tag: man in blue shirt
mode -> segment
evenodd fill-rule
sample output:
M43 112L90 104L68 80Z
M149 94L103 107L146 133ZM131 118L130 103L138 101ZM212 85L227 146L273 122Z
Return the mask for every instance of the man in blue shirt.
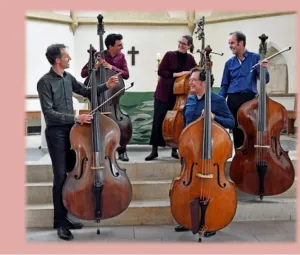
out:
M206 79L206 73L205 69L193 68L190 79L190 90L192 94L188 97L187 102L185 106L183 111L184 115L184 127L196 120L202 115L204 114L205 101ZM225 128L232 129L235 123L234 118L229 109L224 98L212 92L211 95L211 115L213 120L214 120ZM189 230L180 225L174 228L176 232L188 231ZM215 232L205 232L204 236L207 237L211 236L215 234ZM211 78L211 87L213 84L213 75Z
M244 138L242 130L238 128L237 117L237 113L242 104L250 100L254 99L257 93L257 82L260 76L260 69L259 65L253 72L250 72L251 68L260 61L260 55L254 52L250 52L245 48L246 44L246 36L242 33L237 31L237 32L230 33L229 40L229 46L232 52L235 56L229 59L225 64L219 95L225 98L228 96L227 103L229 108L235 119L235 127L232 129L234 142L234 147L237 148L243 144ZM270 79L269 73L266 69L266 83L268 83ZM267 68L268 64L267 59L262 62L263 67Z
M206 73L204 69L193 69L191 74L190 83L190 87L192 95L188 96L187 102L184 109L184 125L186 126L197 119L204 114L205 98L206 80L205 82L206 77ZM229 109L224 98L212 92L211 95L211 111L212 119L217 122L225 128L232 129L235 123L234 118ZM212 83L213 86L213 79L211 79Z

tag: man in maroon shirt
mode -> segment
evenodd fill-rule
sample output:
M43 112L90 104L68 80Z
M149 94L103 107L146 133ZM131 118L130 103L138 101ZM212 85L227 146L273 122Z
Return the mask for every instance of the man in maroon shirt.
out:
M125 56L121 51L123 48L122 40L123 38L121 34L109 34L105 40L106 50L104 50L104 59L100 58L100 53L94 49L93 52L97 57L98 61L95 65L95 68L97 68L101 65L108 69L119 73L122 78L126 80L129 78L129 73ZM82 78L86 78L84 82L85 85L88 85L89 80L90 76L89 73L88 62L82 69L81 74ZM126 146L124 147L119 147L117 150L119 154L119 159L123 161L129 161L126 150Z

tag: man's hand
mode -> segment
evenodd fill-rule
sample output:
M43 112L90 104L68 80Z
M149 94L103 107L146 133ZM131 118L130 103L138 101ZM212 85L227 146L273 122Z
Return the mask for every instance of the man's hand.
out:
M110 77L106 83L106 85L108 88L112 88L113 87L117 84L119 80L118 76L121 74L119 73L115 75Z
M261 63L262 66L266 68L268 67L268 60L264 59Z
M214 121L215 116L216 115L211 112L211 117ZM204 110L203 108L201 116L204 116Z
M76 122L81 123L79 124L83 124L85 123L89 124L91 123L91 119L93 119L93 115L86 114L82 114L78 116Z
M98 61L96 65L95 63L95 68L97 68L102 65L103 66L108 69L111 70L112 70L112 65L111 65L108 63L103 59L99 56L97 58Z

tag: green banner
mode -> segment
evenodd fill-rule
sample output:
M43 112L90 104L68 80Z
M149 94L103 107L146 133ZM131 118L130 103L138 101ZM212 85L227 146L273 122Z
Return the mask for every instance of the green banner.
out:
M153 96L154 92L126 92L120 99L120 106L123 112L128 114L132 122L133 128L133 134L131 140L129 144L149 144L150 137L151 135L152 125L154 106L154 100ZM218 93L221 88L212 88L213 92Z

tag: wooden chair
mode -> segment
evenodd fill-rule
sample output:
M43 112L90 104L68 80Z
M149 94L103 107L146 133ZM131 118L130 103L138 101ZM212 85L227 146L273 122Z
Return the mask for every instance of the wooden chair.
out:
M295 121L297 117L297 93L295 96L294 106L294 110L289 110L287 111L288 115L288 122L287 131L287 135L291 134L295 134Z

